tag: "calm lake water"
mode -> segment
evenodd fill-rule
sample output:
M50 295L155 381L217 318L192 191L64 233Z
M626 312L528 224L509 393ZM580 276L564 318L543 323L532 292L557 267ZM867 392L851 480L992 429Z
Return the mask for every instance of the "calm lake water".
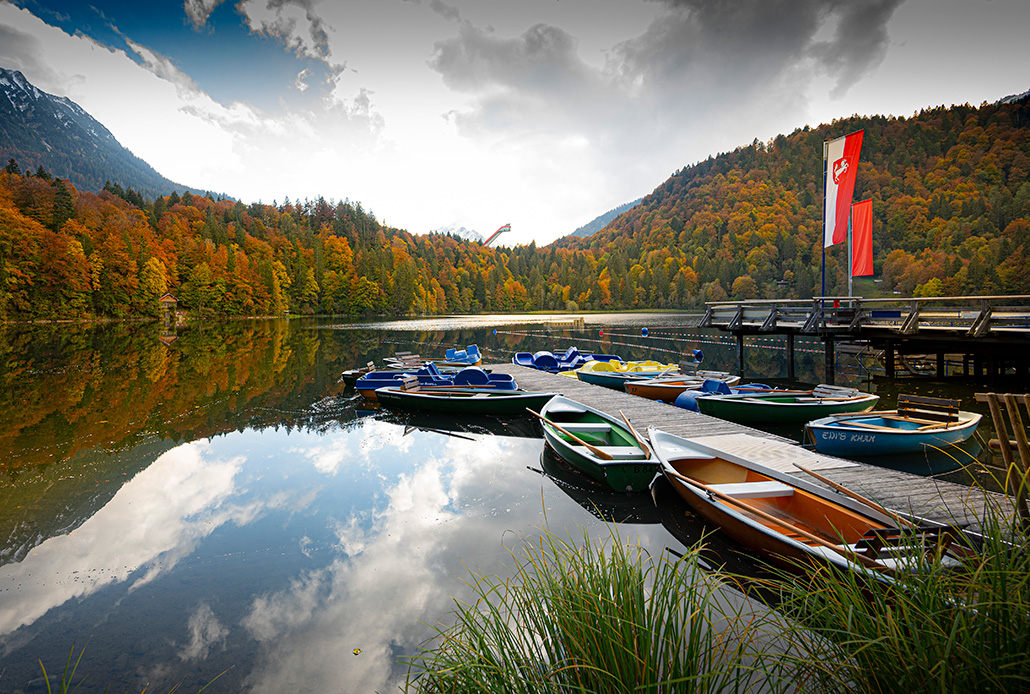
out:
M373 410L339 381L340 372L403 350L438 356L448 347L478 344L487 362L508 361L514 351L563 350L572 343L582 350L674 361L700 347L709 368L733 370L736 346L728 336L693 328L697 318L678 314L587 315L586 328L569 330L542 317L484 317L348 325L329 320L257 321L191 324L169 332L154 324L0 328L0 692L46 692L39 662L58 677L70 652L86 649L76 677L86 676L78 691L195 691L224 671L208 692L394 692L406 669L397 659L414 653L459 598L469 598L469 569L506 577L512 548L546 528L559 535L610 541L612 532L655 553L680 549L704 529L683 519L683 508L656 508L649 494L630 496L598 492L549 456L534 423L483 418L463 424ZM842 356L836 381L880 393L887 404L901 391L961 398L966 409L978 409L971 396L987 384L878 378L876 363ZM785 382L784 345L772 338L748 346L747 375L752 380ZM798 340L797 377L808 384L823 380L821 342ZM970 465L945 478L989 480L991 470L970 457Z

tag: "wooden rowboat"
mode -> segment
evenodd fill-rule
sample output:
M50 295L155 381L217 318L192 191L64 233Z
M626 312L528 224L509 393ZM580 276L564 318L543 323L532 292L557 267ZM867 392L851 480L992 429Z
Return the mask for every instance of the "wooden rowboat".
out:
M553 392L535 392L520 390L500 390L488 388L432 387L421 387L416 383L412 386L386 386L376 390L376 397L383 406L398 409L466 415L526 416L527 408L538 410L558 394Z
M961 443L974 433L982 417L979 413L961 411L957 400L922 397L904 394L899 396L897 410L871 411L859 414L839 414L816 419L806 424L806 435L818 451L831 455L850 456L896 455L901 453L922 452L928 447L939 448Z
M705 380L717 380L731 386L736 385L740 380L739 376L714 372L701 371L689 377L658 377L650 379L640 379L628 381L624 385L624 390L628 393L649 399L670 403L674 403L679 395L686 390L699 390L704 384Z
M793 391L773 389L750 393L713 394L697 398L696 405L701 413L742 424L762 423L767 424L775 423L780 424L802 423L833 414L849 412L864 412L872 409L879 400L879 396L848 389L820 386L811 391Z
M927 552L926 541L943 542L943 562L949 565L957 564L960 548L950 555L951 529L937 524L916 526L912 519L890 512L856 494L845 496L717 448L650 428L647 434L664 475L694 511L741 544L771 560L794 569L814 559L888 582L896 572L923 560Z
M617 491L641 491L646 489L657 472L657 463L627 424L605 413L563 396L556 396L539 411L545 439L554 451L569 464L589 477Z

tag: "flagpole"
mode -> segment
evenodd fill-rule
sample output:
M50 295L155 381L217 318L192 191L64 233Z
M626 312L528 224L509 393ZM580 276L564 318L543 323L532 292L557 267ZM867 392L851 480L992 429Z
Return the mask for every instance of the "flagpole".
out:
M825 239L826 235L826 207L827 185L827 177L828 171L827 167L828 153L828 141L824 140L823 145L823 201L824 205L823 216L822 262L821 296L825 297L826 293L825 287L826 275L826 243Z
M853 203L849 209L848 226L848 242L847 246L848 260L848 294L849 300L853 295L852 289L853 277Z

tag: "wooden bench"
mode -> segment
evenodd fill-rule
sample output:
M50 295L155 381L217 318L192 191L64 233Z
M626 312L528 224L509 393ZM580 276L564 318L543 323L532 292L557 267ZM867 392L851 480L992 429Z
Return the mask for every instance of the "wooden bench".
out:
M794 489L790 486L774 480L738 483L728 483L708 485L711 489L731 497L739 499L785 497L793 495Z
M898 398L896 414L907 419L926 420L932 422L956 422L959 418L960 400L928 397L905 394L900 394Z
M611 431L611 426L607 423L603 422L591 423L587 422L567 423L559 423L558 424L568 431L575 433L580 433L603 434Z
M647 456L643 451L638 448L631 446L594 446L593 448L601 451L611 456L613 461L647 460ZM571 447L581 454L593 457L597 457L590 450L583 446L573 445Z
M401 383L400 386L401 390L410 392L420 390L420 384L417 376L409 374L400 379Z

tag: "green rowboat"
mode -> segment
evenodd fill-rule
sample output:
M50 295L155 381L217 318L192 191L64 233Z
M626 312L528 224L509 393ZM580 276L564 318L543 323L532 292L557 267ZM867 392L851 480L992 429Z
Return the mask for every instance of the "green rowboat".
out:
M811 391L796 391L774 390L751 393L715 394L697 398L696 403L700 413L743 424L785 424L802 423L834 414L870 411L879 400L879 396L850 389L821 386Z
M540 411L545 439L554 451L569 464L589 477L618 491L645 491L657 472L657 460L639 444L625 423L605 413L562 396L558 396L551 399Z
M406 390L403 386L388 386L376 389L375 393L379 402L386 407L444 414L522 416L527 415L527 409L539 410L558 394L551 392L533 392L521 390L500 390L492 388L471 388L424 386Z

